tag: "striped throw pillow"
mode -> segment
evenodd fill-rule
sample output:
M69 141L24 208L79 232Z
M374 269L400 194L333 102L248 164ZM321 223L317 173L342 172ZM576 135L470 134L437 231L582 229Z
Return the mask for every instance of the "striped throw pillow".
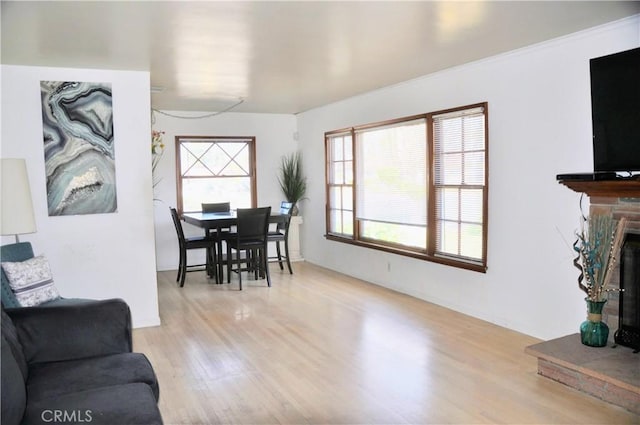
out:
M36 306L48 301L59 298L58 292L54 284L51 271L47 259L43 255L21 262L2 262L1 265L8 279L12 290L21 306L24 307Z

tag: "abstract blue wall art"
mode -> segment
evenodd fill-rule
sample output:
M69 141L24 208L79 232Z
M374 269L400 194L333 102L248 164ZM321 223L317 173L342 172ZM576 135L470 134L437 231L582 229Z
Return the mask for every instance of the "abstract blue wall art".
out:
M110 83L41 81L41 90L45 164L47 183L48 216L108 213L117 212L117 206L114 152L112 93Z

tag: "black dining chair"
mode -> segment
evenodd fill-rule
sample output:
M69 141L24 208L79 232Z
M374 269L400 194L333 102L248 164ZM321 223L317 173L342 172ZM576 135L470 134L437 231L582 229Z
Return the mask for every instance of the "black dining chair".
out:
M235 234L231 232L231 229L228 228L224 229L218 229L216 235L210 235L217 239L216 250L212 255L216 269L216 278L217 282L222 283L223 276L224 252L222 247L222 243L232 237L235 237ZM203 213L228 213L231 211L230 202L220 202L218 203L201 203L201 209Z
M293 274L290 260L288 240L289 230L293 208L293 203L284 201L280 204L280 215L285 216L282 220L278 222L274 231L269 231L268 236L268 242L274 242L276 246L276 256L268 256L268 262L278 262L281 270L284 270L283 263L285 260L290 274ZM280 242L284 242L284 256L282 253Z
M201 208L203 213L211 213L230 212L231 208L230 207L230 202L222 202L220 203L201 203Z
M217 240L215 238L208 236L186 238L185 236L180 218L175 208L170 207L170 211L177 235L179 244L179 263L176 281L180 283L183 288L187 272L200 271L206 270L211 275L211 268L215 261L212 257L214 252ZM187 251L194 249L207 249L207 257L206 264L201 264L187 265Z
M231 272L237 272L239 279L239 289L242 290L242 271L254 272L257 279L259 274L265 276L269 287L271 286L271 282L269 272L267 258L267 236L271 207L263 207L261 208L237 209L237 229L235 238L230 238L227 242L227 282L230 282ZM245 258L242 258L242 251L246 251ZM235 261L236 269L232 268ZM246 264L245 268L242 267L242 263ZM232 255L235 250L235 257Z

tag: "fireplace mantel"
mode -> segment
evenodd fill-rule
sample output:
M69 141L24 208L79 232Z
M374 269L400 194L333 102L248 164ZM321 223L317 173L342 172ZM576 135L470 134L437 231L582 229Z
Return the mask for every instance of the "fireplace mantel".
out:
M640 180L633 179L629 180L622 179L620 180L586 181L572 180L562 180L558 182L564 185L576 192L581 193L585 193L591 197L631 198L640 198Z

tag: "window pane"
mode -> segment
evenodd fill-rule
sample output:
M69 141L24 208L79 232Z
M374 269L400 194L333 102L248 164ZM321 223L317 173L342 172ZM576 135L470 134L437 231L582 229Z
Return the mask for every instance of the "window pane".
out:
M454 255L458 255L459 228L457 222L441 221L440 220L437 235L436 251Z
M438 162L441 166L437 168L438 173L436 179L437 184L450 185L458 185L462 183L462 162L463 158L462 154L457 153L455 154L443 154Z
M480 189L462 189L460 192L462 208L461 216L460 217L461 221L467 222L482 223L483 205L483 191Z
M352 139L351 135L349 135L344 137L344 159L350 162L353 158L353 152Z
M353 213L350 211L343 210L342 212L343 230L343 234L348 235L353 235Z
M357 176L357 213L359 219L400 224L426 225L427 197L427 177L426 128L425 120L421 119L396 124L380 128L363 130L357 134L356 143L358 165Z
M448 220L452 220L457 221L459 218L459 209L460 205L459 190L456 188L447 188L443 189L437 189L437 205L438 217Z
M347 184L353 184L353 163L352 161L348 161L344 163L344 183Z
M340 234L343 233L342 228L343 227L342 222L342 211L340 210L332 209L330 212L330 232L332 233L336 233Z
M344 148L343 137L334 137L336 138L332 138L332 156L331 160L334 161L340 161L344 160L344 156L343 154Z
M214 145L208 151L204 153L200 159L204 166L211 170L212 175L218 175L222 170L229 162L229 158L227 154L223 152L218 145Z
M464 154L464 183L474 185L483 185L485 180L484 165L484 152L472 152Z
M353 194L351 188L352 187L344 187L342 191L342 208L348 210L353 210Z
M426 226L414 226L375 222L364 220L360 222L360 230L363 237L389 243L411 247L415 248L426 249Z
M183 179L182 185L183 203L183 211L187 212L192 211L201 211L201 203L210 203L230 201L233 209L251 207L251 182L249 177L235 177L233 178L211 178Z
M442 142L441 148L443 153L458 152L462 151L462 130L461 121L458 117L454 119L448 119L444 120L439 127L437 127L439 133L437 137L441 138Z
M340 209L342 209L342 187L336 186L332 186L329 188L330 196L330 204L331 208Z
M471 150L484 150L485 146L484 123L484 115L480 114L478 115L465 117L464 124L464 149L468 151Z
M331 183L336 184L344 184L344 163L342 162L335 162L331 165L332 173L332 179Z
M180 157L181 163L181 174L185 176L193 177L200 176L208 176L212 174L211 170L206 167L198 158L205 152L199 153L197 157L193 149L188 149L183 146L181 149L181 153Z
M482 226L480 225L462 223L460 227L461 231L461 244L460 255L472 258L482 258Z

